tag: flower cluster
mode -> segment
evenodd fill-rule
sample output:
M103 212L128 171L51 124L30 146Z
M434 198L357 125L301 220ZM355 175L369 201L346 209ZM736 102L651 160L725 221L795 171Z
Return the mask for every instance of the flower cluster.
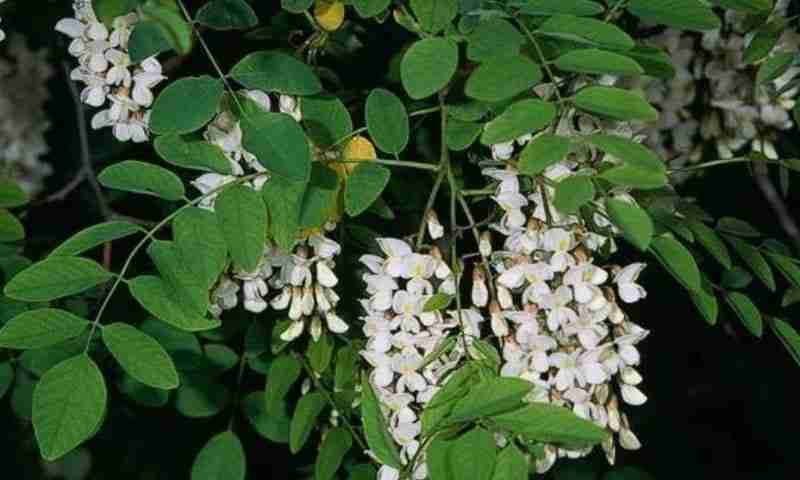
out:
M483 317L477 309L441 311L426 311L425 305L436 294L454 295L456 290L455 277L436 249L428 255L417 253L404 241L391 238L381 238L377 240L384 255L365 255L360 260L368 270L363 276L368 297L360 300L365 313L363 331L368 340L361 354L372 367L369 379L379 398L387 418L389 431L400 448L401 459L406 463L418 458L413 475L416 480L422 480L428 476L423 454L419 454L421 427L420 413L443 383L446 375L458 366L465 351L465 339L479 337ZM440 346L450 331L458 328L463 335L452 350L427 363L426 358ZM400 472L384 464L378 475L379 480L397 480Z
M662 111L658 122L644 131L648 143L670 162L677 165L699 161L702 151L702 141L714 141L719 158L732 158L737 151L749 146L751 150L760 152L771 158L778 158L771 138L762 138L765 131L786 130L792 127L791 112L799 88L786 87L800 69L792 67L775 79L760 86L755 86L754 69L744 61L744 53L754 35L748 33L742 15L728 10L722 28L706 32L699 38L689 33L669 29L653 39L653 44L666 50L675 64L676 74L672 79L651 82L646 88L648 99ZM800 45L800 35L786 28L772 53L796 51ZM703 114L698 122L690 110L696 99L703 103ZM776 1L776 15L785 17L788 1ZM698 100L698 92L704 93Z
M646 337L648 332L628 319L617 302L632 303L644 298L647 292L636 282L645 265L640 263L608 269L594 264L593 252L609 240L605 236L591 232L578 217L562 215L552 207L553 190L545 185L526 195L521 187L522 181L513 168L489 168L484 171L486 176L498 182L493 199L504 213L502 219L492 228L502 235L502 248L492 252L491 243L481 245L482 254L489 257L495 297L490 300L486 283L488 275L478 266L473 276L472 303L480 309L488 305L491 329L501 342L503 355L502 375L526 379L536 385L528 400L538 402L547 402L571 408L578 416L590 420L616 434L620 447L636 450L641 445L631 430L627 417L619 410L619 402L640 406L647 399L637 386L643 379L636 369L640 359L636 344ZM547 445L544 457L536 460L539 473L547 471L560 456L575 458L588 454L592 449L576 451ZM549 168L543 175L552 179L561 179L574 174L575 162L565 160ZM615 443L612 435L603 445L609 462L614 463ZM513 155L513 145L493 148L494 158ZM605 217L598 210L596 221Z
M280 337L285 341L292 341L308 329L314 339L318 339L324 326L333 333L345 333L349 327L336 313L335 308L340 299L333 288L339 283L335 273L335 258L341 251L341 246L322 231L312 234L298 243L290 254L282 252L270 243L266 244L258 267L252 271L234 271L222 277L212 295L211 313L217 315L238 305L240 293L244 309L254 313L261 313L271 306L275 310L288 310L288 315L292 322ZM212 173L203 174L191 183L202 193L206 194L243 176L255 173L265 173L245 184L259 191L268 180L264 167L253 154L247 151L242 144L242 131L236 115L230 111L222 111L204 131L205 140L221 149L231 166L231 175ZM294 97L283 95L278 98L277 109L300 122L301 116L298 103ZM244 90L241 94L264 110L271 111L274 102L267 93L256 90ZM217 196L212 194L203 199L199 206L212 210ZM336 225L327 225L327 231L333 230ZM270 299L270 292L278 293Z
M134 26L139 20L138 14L132 13L116 18L111 29L98 20L89 0L77 0L74 5L75 16L60 20L56 26L56 30L72 38L69 48L69 53L79 60L79 65L71 73L71 78L84 84L80 100L93 107L105 107L94 115L91 122L93 129L111 127L116 138L121 141L146 142L149 137L149 108L154 100L152 89L165 79L160 62L154 57L147 58L137 65L132 63L128 51L128 42Z
M34 51L28 48L23 37L12 34L7 45L8 59L0 58L0 174L17 181L20 187L33 196L43 188L43 179L51 173L51 166L40 159L50 150L43 134L51 127L44 107L50 96L47 84L54 72L46 58L48 52L44 50Z

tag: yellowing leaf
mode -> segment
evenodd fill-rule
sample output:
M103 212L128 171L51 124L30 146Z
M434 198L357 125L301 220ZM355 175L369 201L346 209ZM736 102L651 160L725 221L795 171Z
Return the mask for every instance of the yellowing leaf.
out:
M345 8L343 3L339 1L321 0L317 0L314 9L314 16L318 24L326 31L334 31L341 27L344 21L345 15Z

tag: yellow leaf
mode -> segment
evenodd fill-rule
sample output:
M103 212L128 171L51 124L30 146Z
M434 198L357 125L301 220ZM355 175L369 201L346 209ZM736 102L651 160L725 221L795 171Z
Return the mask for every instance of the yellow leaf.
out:
M314 9L314 15L317 22L325 31L334 31L341 27L345 17L345 6L341 1L321 0L317 0Z

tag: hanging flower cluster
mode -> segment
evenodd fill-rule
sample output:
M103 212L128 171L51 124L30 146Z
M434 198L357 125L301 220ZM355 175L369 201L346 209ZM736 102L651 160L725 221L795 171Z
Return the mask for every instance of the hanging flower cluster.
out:
M754 67L745 61L745 52L753 37L747 30L744 16L728 10L721 28L705 32L700 38L690 33L669 29L653 39L653 44L666 50L673 62L677 74L671 79L651 82L646 88L647 98L662 111L659 120L644 131L648 144L674 165L700 161L702 153L702 141L714 141L719 158L731 158L738 151L748 146L772 159L778 159L771 138L762 138L765 131L786 130L792 127L791 112L799 88L784 88L800 69L792 67L778 77L759 86L755 86ZM784 29L772 53L793 52L800 48L800 36L790 29ZM692 108L697 97L702 91L703 114L698 122ZM789 1L776 1L775 17L785 17Z
M473 276L472 303L479 308L488 307L492 332L500 339L503 355L502 375L526 379L536 385L529 397L530 401L551 403L570 408L579 416L592 421L615 434L622 448L637 449L641 446L619 406L620 397L627 404L642 405L647 399L637 386L643 380L636 369L640 359L636 344L647 336L649 332L629 320L617 302L632 303L646 297L645 289L635 282L645 265L638 262L623 268L595 266L593 253L609 240L603 234L591 233L578 216L562 215L553 206L553 188L544 185L528 194L522 193L522 180L513 168L486 168L483 173L498 184L493 199L504 213L500 221L491 227L502 235L502 248L492 252L490 242L481 242L481 254L489 257L496 299L490 299L486 282L488 276L478 265ZM575 458L587 455L592 449L574 451L547 445L544 457L537 460L537 470L542 473L550 469L559 457ZM543 173L546 178L558 181L575 174L576 162L565 160L550 167ZM493 146L494 160L513 157L513 144ZM615 441L613 435L602 445L610 463L615 460ZM595 224L605 220L604 212L597 210ZM521 138L515 142L523 145L528 138Z
M389 431L399 447L402 461L407 463L417 456L418 460L413 476L419 480L428 477L423 455L419 456L421 427L420 413L443 383L445 376L459 365L465 351L465 339L480 337L480 325L485 319L477 309L441 311L425 311L425 304L436 294L454 295L456 290L455 277L436 249L428 255L417 253L404 241L391 238L381 238L377 240L384 255L363 255L360 260L369 270L363 276L368 297L360 300L365 313L363 331L368 340L361 354L372 367L369 379L378 396L387 418ZM451 330L459 330L461 335L453 349L426 364L425 359L439 347ZM400 472L384 464L378 475L379 480L397 480Z
M51 174L52 170L50 165L42 161L42 157L48 153L49 149L44 135L51 125L44 107L50 96L47 83L54 73L51 66L46 59L48 52L44 50L34 51L29 49L23 37L13 34L7 44L7 59L0 57L0 174L12 179L31 196L42 190L44 178Z
M115 19L111 30L97 18L90 1L79 0L74 3L74 17L62 19L56 24L56 30L72 38L68 51L79 60L79 65L71 73L71 78L84 84L80 99L88 105L99 108L106 107L94 115L91 122L93 129L111 127L116 138L121 141L146 142L149 137L149 108L154 100L152 89L165 79L160 62L154 57L147 58L138 64L132 64L128 51L128 42L134 26L140 19L135 12Z
M341 245L324 235L335 228L335 224L327 224L325 230L311 235L297 244L291 254L283 253L269 242L265 247L259 266L253 271L235 271L221 279L212 295L211 313L217 315L238 305L241 292L244 309L254 313L261 313L270 306L276 310L287 310L292 322L280 337L285 341L292 341L308 329L314 339L318 339L324 325L330 332L343 333L350 327L336 314L335 308L340 299L333 289L339 283L335 273L335 257L341 253ZM206 194L245 175L265 172L265 168L254 155L246 150L242 143L242 130L235 114L230 111L222 111L204 131L205 139L222 150L231 167L231 175L212 173L203 174L191 183L202 193ZM301 116L298 103L294 97L282 95L278 99L278 110L291 116L299 123ZM267 93L256 90L243 90L242 94L265 111L271 111L273 102ZM263 175L245 184L259 192L268 179L268 175ZM216 195L210 195L201 202L199 206L213 210ZM270 292L278 293L269 300Z

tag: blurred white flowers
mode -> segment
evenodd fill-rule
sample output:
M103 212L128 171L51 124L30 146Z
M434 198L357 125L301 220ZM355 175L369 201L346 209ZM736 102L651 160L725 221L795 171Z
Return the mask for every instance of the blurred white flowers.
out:
M152 89L165 79L161 65L155 57L151 57L136 65L131 63L128 53L128 43L133 27L140 20L135 12L115 19L110 30L96 17L90 1L76 1L74 5L75 16L60 20L54 28L72 39L69 48L69 53L78 59L80 65L71 72L71 78L84 84L80 99L89 106L100 108L105 107L94 115L91 124L94 129L112 128L114 136L121 141L146 142L149 137L149 109L154 99Z
M51 166L40 159L50 151L43 134L51 127L44 107L50 96L46 84L53 74L53 70L47 59L47 50L34 51L29 49L24 38L18 35L11 35L6 45L7 58L0 57L0 175L6 175L17 182L23 190L34 196L42 189L44 178L52 172Z

